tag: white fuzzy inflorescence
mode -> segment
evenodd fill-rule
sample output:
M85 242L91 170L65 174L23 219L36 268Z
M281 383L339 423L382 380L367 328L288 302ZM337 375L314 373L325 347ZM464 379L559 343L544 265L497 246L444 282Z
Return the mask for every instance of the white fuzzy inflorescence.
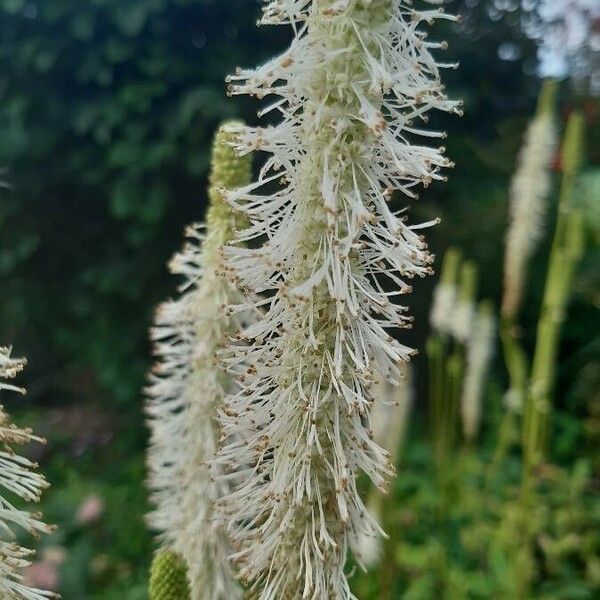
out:
M432 328L438 333L451 334L453 331L453 324L457 295L457 287L442 281L434 289L432 301L432 308L430 314L430 320Z
M188 228L187 234L191 241L171 262L171 270L185 279L179 299L165 303L159 308L152 334L160 360L152 376L147 409L151 431L151 444L148 452L149 480L155 511L148 516L150 525L160 532L163 544L178 552L187 562L193 600L234 600L242 595L228 560L231 550L227 537L214 514L214 502L229 490L229 484L221 478L218 466L209 469L209 463L216 451L218 436L217 411L225 394L234 391L234 379L221 371L217 355L232 333L243 324L238 316L229 314L227 306L241 303L242 298L236 288L217 274L223 263L222 248L231 238L236 225L234 213L222 202L221 188L247 184L250 179L250 163L248 159L237 159L227 143L228 136L222 129L215 139L210 194L211 200L206 229L196 225Z
M492 308L488 303L482 302L475 317L471 335L467 344L466 370L461 397L461 416L464 436L467 441L474 441L480 429L485 382L493 355L495 340L495 321Z
M430 52L445 45L428 42L420 25L445 15L436 0L423 12L406 0L273 0L264 7L263 23L291 23L296 37L287 51L256 70L239 70L230 80L230 93L276 98L262 113L280 114L280 125L264 128L232 128L239 153L262 149L269 154L256 183L226 195L229 203L244 212L251 223L227 252L230 279L251 292L263 294L257 304L266 309L263 318L239 335L246 345L233 346L227 358L231 367L246 363L246 372L239 379L240 391L228 398L220 416L224 445L216 462L233 470L242 480L222 502L224 518L230 525L241 576L251 584L251 596L266 600L353 598L344 569L350 548L358 555L357 540L363 535L377 535L379 528L357 492L356 479L362 471L381 489L394 471L388 454L373 439L370 421L373 382L379 375L398 383L401 366L414 352L394 339L390 332L411 325L405 307L394 303L399 295L410 291L408 280L430 274L432 258L417 226L407 225L405 211L393 212L388 203L396 189L409 198L416 198L418 186L445 179L440 170L451 165L440 148L417 144L418 138L435 139L443 134L422 129L431 108L459 112L458 104L447 99L438 73L441 66Z
M38 537L39 533L50 533L54 528L43 523L39 513L31 513L18 509L4 495L0 493L0 598L8 600L41 600L57 597L53 593L29 587L23 583L22 570L31 564L29 559L34 552L15 543L13 527L16 526ZM29 460L17 454L13 447L26 444L32 441L45 442L42 438L37 437L28 429L22 429L11 423L10 418L0 405L0 489L29 502L38 502L44 489L48 488L48 483L42 475L35 471L36 465ZM0 347L0 390L8 390L24 393L24 390L4 381L13 378L25 367L26 360L10 358L10 348Z
M507 233L504 268L504 294L502 304L502 314L506 317L513 317L521 304L528 263L541 237L547 209L547 199L551 186L551 161L557 145L557 134L552 111L546 110L537 115L531 123L525 135L524 143L520 153L517 170L513 178L510 191L510 221Z

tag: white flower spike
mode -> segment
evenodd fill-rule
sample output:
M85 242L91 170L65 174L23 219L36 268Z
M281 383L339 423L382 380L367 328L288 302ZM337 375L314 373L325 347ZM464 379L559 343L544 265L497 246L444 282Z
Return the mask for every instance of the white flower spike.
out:
M461 398L461 414L464 438L469 442L474 442L480 430L486 379L494 351L495 337L495 322L492 305L484 300L480 305L474 320L474 325L467 344L466 369Z
M234 380L219 368L217 354L234 330L241 326L240 317L228 314L227 306L243 301L238 291L218 274L223 262L222 248L231 238L236 227L236 215L221 200L222 189L247 184L250 177L250 158L238 159L227 143L230 136L221 129L215 139L206 234L200 226L191 226L186 233L192 241L172 261L170 270L185 277L182 296L159 307L152 335L160 361L152 377L147 410L151 432L151 444L148 452L149 482L156 510L148 516L150 525L160 532L163 543L180 554L187 561L193 600L234 600L241 597L241 590L227 561L231 550L225 533L214 516L213 503L229 489L229 484L220 477L218 466L210 472L208 463L214 456L218 441L217 411L224 395L233 390Z
M507 231L504 270L504 293L502 303L502 316L511 319L516 317L523 299L528 264L542 236L551 184L551 164L558 142L558 137L553 108L556 89L556 82L548 80L544 84L537 113L528 127L518 161L518 166L512 181L510 191L510 223Z
M434 290L431 310L430 315L430 322L433 329L438 333L452 335L454 328L454 322L455 312L458 294L458 278L461 256L459 251L454 248L449 248L445 254L443 260L440 280Z
M227 357L231 369L246 363L246 372L239 378L240 392L229 396L220 414L224 443L216 464L232 469L241 480L220 504L238 550L234 556L252 596L262 600L353 599L345 571L346 559L363 535L375 535L381 531L357 492L356 479L362 471L381 489L394 471L388 453L373 440L370 422L373 382L380 376L398 384L401 365L415 352L393 339L391 332L411 325L405 308L395 303L399 295L410 292L409 280L430 274L432 258L418 230L434 223L410 226L405 211L393 211L388 204L395 190L414 200L419 186L445 179L441 168L452 166L441 148L418 144L416 140L442 138L443 134L424 129L430 109L460 112L458 103L447 100L439 75L441 65L430 52L445 45L428 42L421 23L448 17L438 1L428 2L430 10L419 11L408 0L272 0L265 7L262 23L291 24L296 35L288 51L255 70L240 70L230 78L230 93L276 98L261 114L278 113L281 123L265 128L232 127L238 153L261 149L269 154L256 183L225 195L230 205L245 212L250 224L227 251L229 278L250 292L263 294L256 306L267 310L257 323L239 334L245 344L234 345Z
M33 550L22 547L14 541L15 535L12 527L17 526L36 537L41 533L50 533L55 529L41 521L41 514L24 511L14 506L4 495L0 494L0 598L8 600L44 600L58 597L54 593L30 587L23 583L22 570L31 564L29 558L34 554ZM37 465L16 453L13 447L26 444L32 441L44 443L43 439L36 436L28 429L22 429L13 424L1 405L0 407L0 488L29 502L39 502L42 493L49 485L43 476L35 471ZM12 359L10 348L0 347L0 390L7 390L25 393L23 389L7 383L5 380L14 378L24 367L26 363L25 359Z

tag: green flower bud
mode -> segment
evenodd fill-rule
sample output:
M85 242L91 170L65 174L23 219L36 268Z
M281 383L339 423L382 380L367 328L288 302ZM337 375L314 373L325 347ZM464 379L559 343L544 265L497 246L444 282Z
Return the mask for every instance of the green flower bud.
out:
M232 228L228 234L232 235L234 227L239 227L243 221L225 202L223 196L223 191L233 189L247 185L251 180L251 173L252 159L250 154L240 157L231 145L236 136L228 130L233 127L241 127L242 123L235 121L230 121L222 124L215 136L213 144L211 168L208 191L210 203L206 220L209 228L217 221L229 221Z
M164 550L156 554L152 564L150 576L150 600L190 600L190 592L187 574L187 568L183 559L175 552L168 550Z

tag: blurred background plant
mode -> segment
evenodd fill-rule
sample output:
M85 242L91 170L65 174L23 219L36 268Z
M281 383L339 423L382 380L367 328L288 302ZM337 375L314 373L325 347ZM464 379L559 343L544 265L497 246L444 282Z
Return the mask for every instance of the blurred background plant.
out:
M60 590L66 600L148 598L148 568L153 549L143 523L146 501L141 388L151 361L147 333L155 305L174 292L165 264L179 244L183 225L203 217L210 140L218 122L233 115L255 122L253 103L225 99L223 79L237 65L254 65L286 45L286 32L253 27L261 4L255 0L39 0L0 0L0 164L11 189L0 189L0 338L13 342L17 355L28 355L27 400L5 399L11 414L49 440L47 447L30 449L52 485L42 505L48 521L59 524L58 532L47 538L29 577ZM599 531L600 345L597 329L600 221L600 106L592 82L578 76L573 87L566 81L556 93L556 134L564 137L567 118L577 108L587 139L575 191L568 196L586 224L585 247L569 288L568 318L556 348L552 409L543 461L534 460L535 501L524 500L520 454L522 419L517 406L505 407L509 379L499 342L495 342L481 387L478 435L460 423L462 382L476 356L464 332L445 331L433 327L427 350L413 364L414 402L393 494L381 501L391 539L381 547L379 567L369 576L357 575L356 586L364 598L511 598L593 598L599 587L600 569L593 533ZM466 116L459 121L436 117L438 127L448 130L447 151L457 165L447 185L429 190L414 209L414 220L444 217L430 238L439 259L450 246L459 248L449 282L457 281L463 302L459 324L485 323L490 304L477 308L481 297L501 306L503 261L510 181L528 122L535 112L540 82L536 76L540 23L532 0L454 0L447 8L465 16L459 25L440 25L433 36L448 40L451 56L462 64L447 80L452 96L465 98ZM544 290L557 222L560 182L566 178L564 156L557 150L552 161L552 186L538 247L532 255L515 335L524 357L536 357L538 316L548 299ZM408 343L425 349L433 283L422 285L409 300L416 321ZM598 20L591 20L585 50L594 65L600 37ZM496 327L503 334L503 322L495 315Z

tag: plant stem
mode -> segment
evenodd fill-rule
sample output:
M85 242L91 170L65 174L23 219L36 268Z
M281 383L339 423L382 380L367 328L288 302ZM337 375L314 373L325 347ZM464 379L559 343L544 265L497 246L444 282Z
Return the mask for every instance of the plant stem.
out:
M444 414L443 416L444 382L445 378L444 374L445 354L444 343L440 336L434 335L428 339L426 346L426 351L428 359L429 377L429 401L430 433L432 445L434 450L436 466L439 468L443 460L445 443L444 438Z
M584 245L584 225L581 211L575 208L572 202L581 161L584 123L581 114L575 113L569 118L563 150L564 174L559 202L557 222L550 256L541 310L537 328L536 344L531 374L524 430L524 449L527 471L544 459L551 407L551 398L554 384L558 347L566 308L572 289L575 272L583 253Z

